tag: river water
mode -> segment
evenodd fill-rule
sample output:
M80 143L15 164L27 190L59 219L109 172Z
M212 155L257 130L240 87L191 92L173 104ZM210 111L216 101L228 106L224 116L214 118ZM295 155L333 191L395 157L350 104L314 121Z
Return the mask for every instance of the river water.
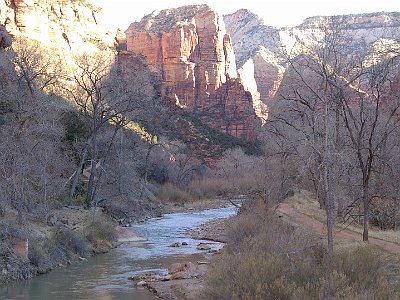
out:
M180 256L185 255L199 253L195 246L201 241L192 239L185 235L185 231L198 226L210 220L229 217L236 214L236 208L232 206L226 208L214 209L197 212L168 214L160 218L150 220L146 222L133 225L130 229L148 240L144 242L126 243L104 255L99 255L82 262L76 262L66 267L58 268L46 274L25 281L9 284L5 286L0 286L0 299L25 299L34 300L71 299L75 300L86 299L106 300L113 299L127 299L144 300L157 299L151 292L142 288L135 288L127 277L153 271L167 273L167 266ZM187 242L189 245L176 248L169 247L173 242ZM218 249L222 247L222 243L203 241L208 242L213 249Z

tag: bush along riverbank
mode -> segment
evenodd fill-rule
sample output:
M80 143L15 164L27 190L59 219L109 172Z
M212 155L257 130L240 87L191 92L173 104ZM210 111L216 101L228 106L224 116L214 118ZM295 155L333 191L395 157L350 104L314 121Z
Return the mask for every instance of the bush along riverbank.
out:
M151 208L134 211L125 211L119 208L118 213L128 217L118 221L113 214L116 214L115 208L111 213L105 209L97 208L86 209L78 206L72 206L50 211L39 218L37 213L25 215L23 221L19 220L17 212L11 209L3 212L2 217L0 215L0 285L11 281L27 279L33 276L46 273L57 267L69 264L74 261L84 260L94 255L107 252L118 245L119 235L127 234L118 225L128 226L132 222L161 215L161 207L154 204Z
M77 208L71 209L65 208L60 211L56 211L42 219L31 217L27 217L23 224L1 221L0 226L0 283L29 278L35 275L46 273L56 267L68 264L75 260L83 260L93 255L106 252L117 244L116 223L108 216L100 212L93 215L93 211Z

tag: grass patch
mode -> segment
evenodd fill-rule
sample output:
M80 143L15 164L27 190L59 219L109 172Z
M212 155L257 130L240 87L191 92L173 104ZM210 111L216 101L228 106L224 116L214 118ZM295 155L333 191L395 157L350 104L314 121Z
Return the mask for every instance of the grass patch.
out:
M83 228L82 233L89 242L91 247L91 251L94 253L101 253L106 251L112 247L113 243L117 241L117 236L115 224L108 218L104 216L96 216L94 220L87 225L87 226Z

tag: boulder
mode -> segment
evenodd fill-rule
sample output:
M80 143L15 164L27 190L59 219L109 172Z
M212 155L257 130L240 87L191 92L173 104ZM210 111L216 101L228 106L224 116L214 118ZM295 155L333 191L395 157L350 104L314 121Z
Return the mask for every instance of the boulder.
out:
M29 242L27 238L17 237L10 237L11 244L14 252L18 257L26 261L28 261L29 260L28 255Z
M197 265L191 262L187 262L183 263L175 263L170 265L168 269L169 275L170 273L170 278L171 280L182 279L187 279L204 275L207 270L207 267L203 265Z
M147 284L146 281L143 280L138 282L137 281L136 286L141 287L145 286Z
M196 248L198 250L211 250L211 249L210 245L203 243L199 243Z
M146 241L146 238L143 237L138 235L132 231L128 228L117 226L116 230L118 238L118 242L137 242Z

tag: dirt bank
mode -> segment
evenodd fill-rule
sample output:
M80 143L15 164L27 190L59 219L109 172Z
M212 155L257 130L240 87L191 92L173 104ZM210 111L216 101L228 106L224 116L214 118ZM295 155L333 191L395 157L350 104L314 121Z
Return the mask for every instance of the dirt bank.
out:
M44 274L57 267L67 265L74 261L84 260L94 255L107 252L118 245L118 235L124 232L117 226L121 223L112 215L117 213L131 216L126 224L130 224L135 218L140 220L160 215L161 213L157 206L149 204L141 209L124 208L120 204L119 211L115 209L111 212L104 207L85 209L81 206L74 206L70 205L54 209L24 213L22 222L15 210L10 208L4 208L0 217L0 285L11 281L27 279L39 274ZM132 236L123 236L124 240L133 240Z

